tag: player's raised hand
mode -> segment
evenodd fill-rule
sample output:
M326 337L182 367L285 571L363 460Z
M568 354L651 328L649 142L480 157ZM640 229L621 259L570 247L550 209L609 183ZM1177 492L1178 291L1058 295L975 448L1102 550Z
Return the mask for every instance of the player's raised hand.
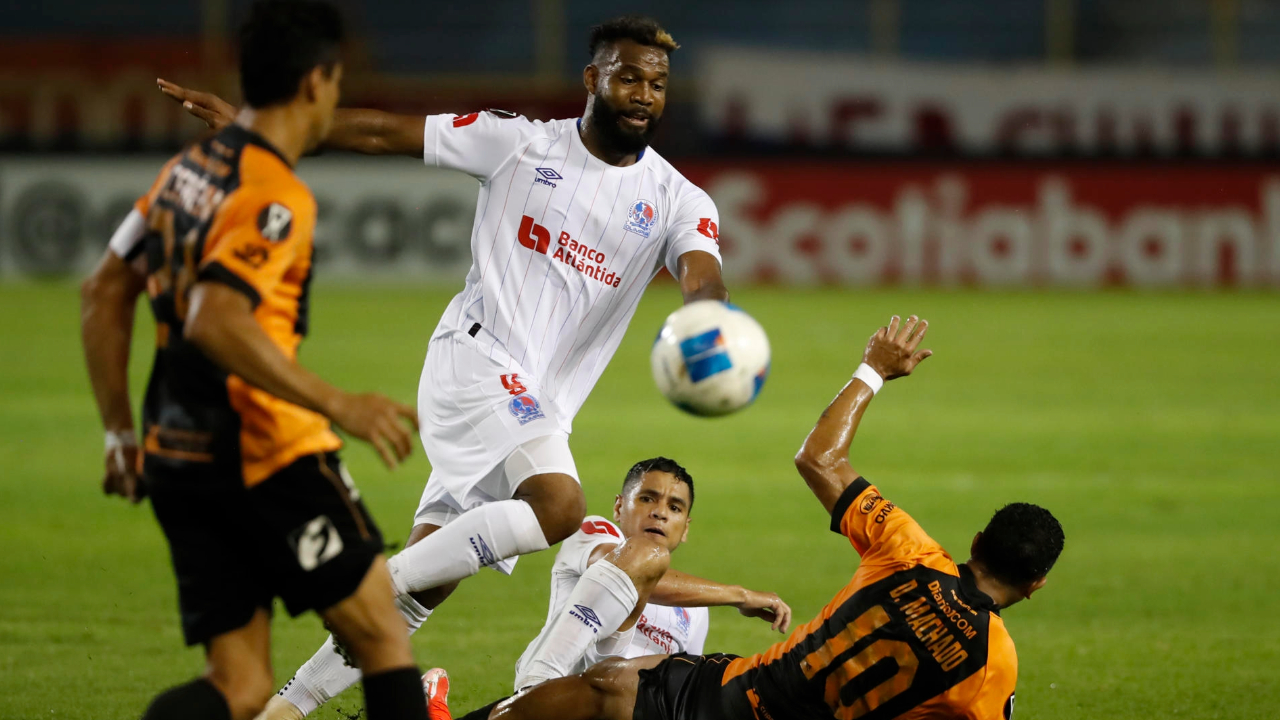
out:
M191 90L165 80L157 78L157 85L161 92L179 102L187 112L203 121L211 128L218 131L232 122L237 112L237 108L211 93Z
M771 629L785 634L790 627L792 610L777 594L747 590L744 602L737 606L741 616L759 618L771 623Z
M928 329L928 322L913 315L909 316L905 323L900 323L900 318L894 315L887 327L883 327L871 336L864 353L863 361L873 369L886 381L910 374L920 362L933 354L931 350L917 350Z
M330 418L346 432L375 446L387 467L393 469L410 454L413 442L413 436L409 429L417 430L418 424L416 409L374 393L358 394L344 394L338 398L329 414Z

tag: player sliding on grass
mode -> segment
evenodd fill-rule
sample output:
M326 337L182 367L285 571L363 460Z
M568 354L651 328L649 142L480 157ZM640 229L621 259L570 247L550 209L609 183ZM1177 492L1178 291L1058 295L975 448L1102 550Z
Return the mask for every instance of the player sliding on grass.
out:
M318 2L274 0L255 4L241 35L240 78L247 104L231 124L171 160L113 237L97 269L84 285L81 331L91 380L107 432L106 491L137 500L146 492L167 539L175 572L185 641L206 646L205 676L156 696L143 717L147 720L248 720L262 710L274 687L270 654L270 617L273 598L279 595L292 615L315 609L364 667L365 702L370 720L426 719L404 621L396 610L380 534L338 459L341 440L330 430L330 421L375 444L392 467L411 450L413 410L382 397L343 393L297 363L297 353L306 330L316 204L292 166L328 132L339 93L341 21L335 8ZM144 438L140 468L128 392L128 358L136 298L146 289L157 324L157 350L143 408Z
M581 118L541 122L498 111L419 117L368 110L340 110L325 146L370 154L399 154L424 158L427 165L463 171L481 181L471 241L472 264L463 289L447 307L431 338L418 393L421 438L432 468L405 550L389 561L402 611L415 630L460 581L488 565L509 573L519 555L545 549L577 532L585 514L585 499L568 441L573 419L614 354L648 283L665 267L678 279L685 302L729 297L721 278L716 209L711 199L648 146L664 112L670 54L679 46L653 19L625 16L592 29L589 62L582 74L588 100ZM216 128L226 122L235 109L214 96L161 82L161 88ZM333 653L327 653L329 663L343 662Z
M580 529L560 545L551 574L551 589L546 625L522 655L516 667L515 690L581 671L609 656L636 657L662 652L701 653L708 627L707 606L733 606L746 616L763 618L782 633L789 629L791 610L777 595L713 582L669 569L670 556L687 538L694 493L693 478L675 461L659 457L637 463L628 471L612 511L615 524L599 516L587 516ZM358 672L339 666L334 674L319 677L306 666L268 706L267 717L302 717L358 680ZM447 715L448 677L437 668L423 676L435 720Z
M999 720L1012 715L1017 669L1015 649L998 613L1042 588L1064 545L1062 527L1046 509L1024 503L1007 504L972 541L970 559L960 566L910 517L849 466L848 451L862 417L883 382L910 374L931 351L918 349L928 324L911 316L901 328L896 317L872 336L854 376L823 414L795 458L798 470L831 517L831 529L847 537L862 558L853 578L813 621L797 629L790 638L753 657L675 654L603 662L581 674L547 682L498 706L490 716L495 720L785 720L960 718Z
M768 620L774 630L785 633L790 627L791 610L777 595L728 586L668 569L670 556L687 538L694 493L693 478L677 462L661 457L639 462L629 470L614 504L613 524L599 516L587 516L580 530L562 544L553 567L547 623L517 662L514 689L519 691L550 679L578 673L608 657L638 657L659 653L701 654L709 625L708 606L733 606L744 615ZM435 668L424 676L431 720L448 720L448 677ZM465 717L483 720L497 702ZM630 613L614 633L612 621L630 609ZM580 609L588 607L603 625L598 625Z

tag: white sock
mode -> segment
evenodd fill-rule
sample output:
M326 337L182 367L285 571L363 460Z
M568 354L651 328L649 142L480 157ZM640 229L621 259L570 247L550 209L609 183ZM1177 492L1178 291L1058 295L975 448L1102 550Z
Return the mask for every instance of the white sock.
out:
M515 687L519 689L548 680L567 676L595 642L614 633L636 608L639 597L633 582L626 573L606 560L600 560L588 568L578 581L563 608L534 648L532 656L521 668Z
M391 558L389 562L399 593L430 589L474 575L480 568L508 558L543 550L549 547L532 507L522 500L505 500L480 506L466 512L440 529Z
M361 680L362 675L359 669L352 667L338 651L331 634L322 646L295 674L278 694L298 708L304 716ZM427 619L431 612L407 594L396 597L396 604L409 626L409 633L413 634Z
M298 708L306 716L333 697L360 681L361 675L359 669L349 666L334 644L334 638L330 634L318 651L295 673L278 694Z

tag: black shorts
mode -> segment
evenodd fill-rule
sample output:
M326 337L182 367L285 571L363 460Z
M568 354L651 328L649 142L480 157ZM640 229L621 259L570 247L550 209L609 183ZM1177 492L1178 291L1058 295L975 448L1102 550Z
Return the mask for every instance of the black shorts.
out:
M738 657L733 655L717 654L702 656L675 653L655 667L638 672L638 685L633 720L754 720L754 715L742 692L722 687L722 678L729 663Z
M188 645L198 644L245 625L259 608L270 609L274 597L281 597L290 615L327 608L353 594L383 547L382 536L349 482L336 453L304 456L251 488L245 488L237 474L218 470L214 464L178 463L149 456L143 471L153 509L167 538L176 576L184 637Z

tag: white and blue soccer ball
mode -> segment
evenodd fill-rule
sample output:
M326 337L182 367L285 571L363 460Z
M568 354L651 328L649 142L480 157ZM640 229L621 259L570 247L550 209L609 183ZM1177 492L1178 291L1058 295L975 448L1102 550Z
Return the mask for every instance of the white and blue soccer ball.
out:
M768 339L762 326L748 314L734 305L714 300L704 300L688 304L670 315L659 332L651 351L651 366L654 379L660 391L678 408L697 416L720 416L736 412L751 404L758 395L768 375L771 355Z

